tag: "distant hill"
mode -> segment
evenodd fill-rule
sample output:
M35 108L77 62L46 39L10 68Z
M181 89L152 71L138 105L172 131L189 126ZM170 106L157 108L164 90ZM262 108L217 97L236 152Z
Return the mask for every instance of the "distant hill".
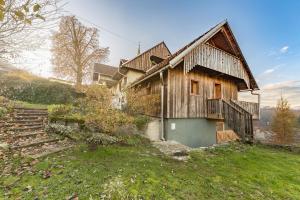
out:
M264 107L260 109L260 121L259 125L263 127L267 127L271 124L272 118L275 112L275 107ZM295 113L296 117L300 117L300 110L298 109L293 109L291 110Z

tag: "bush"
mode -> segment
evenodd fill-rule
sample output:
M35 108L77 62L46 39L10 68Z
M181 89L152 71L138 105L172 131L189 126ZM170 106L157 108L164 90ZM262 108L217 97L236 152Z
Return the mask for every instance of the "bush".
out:
M50 134L56 134L66 137L71 137L71 135L74 131L71 127L62 125L60 124L49 124L45 127L45 131Z
M8 111L5 107L1 107L0 105L0 119L4 117L8 112Z
M127 100L126 104L123 109L123 110L131 115L136 115L143 114L153 116L159 115L160 113L160 94L154 94L146 95L141 92L144 90L128 89L126 92L126 100Z
M116 128L113 132L113 135L118 136L123 136L134 135L139 133L136 126L133 124L124 124L126 125L122 125L117 127Z
M90 136L90 137L86 139L86 143L88 144L90 150L94 150L100 145L106 145L113 144L118 142L118 139L114 137L110 136L106 134L100 133L95 133Z
M97 108L99 109L95 109L95 111L87 115L85 121L85 125L91 130L95 132L99 132L108 133L112 134L118 127L128 124L132 124L133 122L133 118L118 110L112 109L105 109Z
M139 115L135 117L133 122L136 126L138 129L139 130L144 130L145 127L149 121L149 117L148 117L144 115Z
M64 116L69 114L72 110L73 106L71 105L50 105L49 107L48 105L48 110L49 116Z
M30 103L49 104L60 104L71 103L78 95L73 87L69 85L61 83L56 82L52 82L46 79L40 78L24 72L11 72L13 73L0 74L0 84L1 86L0 91L0 95L4 96L12 100L26 101Z

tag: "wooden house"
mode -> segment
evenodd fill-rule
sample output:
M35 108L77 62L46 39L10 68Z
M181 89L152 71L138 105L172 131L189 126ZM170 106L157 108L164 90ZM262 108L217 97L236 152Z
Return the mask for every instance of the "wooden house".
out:
M93 73L93 83L99 84L101 85L105 85L109 87L110 87L116 84L116 80L113 79L113 76L117 73L118 69L119 68L103 64L97 63L95 63Z
M118 72L114 74L113 78L116 82L111 88L114 95L113 101L113 105L118 108L122 108L122 106L126 103L126 99L124 95L124 90L129 86L135 81L141 77L145 75L148 70L155 66L157 60L163 60L170 56L171 54L164 42L160 42L160 43L141 53L140 53L135 57L129 60L121 59L119 65Z
M254 103L250 102L241 102L238 98L238 92L247 91L252 93L259 88L243 55L227 21L223 21L190 43L171 55L165 46L164 51L157 55L156 62L150 62L151 58L152 52L148 50L147 55L141 55L130 61L125 62L122 66L128 66L130 69L141 70L141 74L135 81L130 83L130 87L135 88L141 96L150 95L160 95L160 103L157 108L153 108L151 113L145 113L157 118L156 128L151 129L159 134L159 138L165 140L174 140L192 147L207 146L220 142L227 139L238 137L244 141L252 141L253 137L253 120L259 118L259 102Z
M142 101L149 101L147 97L158 96L160 102L144 113L151 116L153 120L150 124L147 133L152 139L173 140L192 147L207 146L228 140L239 138L244 141L253 141L253 120L259 119L259 95L253 92L259 89L256 82L227 21L223 21L176 52L171 54L165 43L162 42L129 60L120 59L119 67L108 77L113 81L110 87L114 95L113 103L118 109L127 102L123 92L129 87L135 89ZM237 93L247 91L258 97L258 103L239 101ZM94 73L94 78L99 82L104 75L99 68L100 80Z

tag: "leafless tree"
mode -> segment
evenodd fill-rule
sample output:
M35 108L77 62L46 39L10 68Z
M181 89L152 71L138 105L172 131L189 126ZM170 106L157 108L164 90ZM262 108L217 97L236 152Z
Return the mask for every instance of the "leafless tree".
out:
M63 0L0 0L0 60L6 60L10 61L15 59L22 51L31 50L38 48L41 44L44 38L41 36L45 36L48 31L57 24L58 21L62 12L62 8L64 4Z
M53 34L52 39L53 43L52 54L52 63L54 67L54 73L60 77L66 77L75 81L77 89L82 85L83 78L87 76L85 75L91 74L92 67L95 62L99 62L104 61L107 57L109 53L109 48L99 48L98 31L96 28L87 27L82 24L75 16L66 16L61 19L58 31Z

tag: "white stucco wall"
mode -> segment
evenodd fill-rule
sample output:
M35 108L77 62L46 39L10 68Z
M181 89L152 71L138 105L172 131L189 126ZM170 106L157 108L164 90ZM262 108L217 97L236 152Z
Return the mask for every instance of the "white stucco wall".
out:
M118 83L114 86L111 89L111 90L113 94L112 105L116 108L121 109L123 104L126 102L125 95L123 91L123 90L133 82L143 75L143 73L131 70L127 70L129 71L125 74L127 78L127 82L125 86L124 81L124 77L120 79ZM121 91L119 85L119 84L121 84Z

